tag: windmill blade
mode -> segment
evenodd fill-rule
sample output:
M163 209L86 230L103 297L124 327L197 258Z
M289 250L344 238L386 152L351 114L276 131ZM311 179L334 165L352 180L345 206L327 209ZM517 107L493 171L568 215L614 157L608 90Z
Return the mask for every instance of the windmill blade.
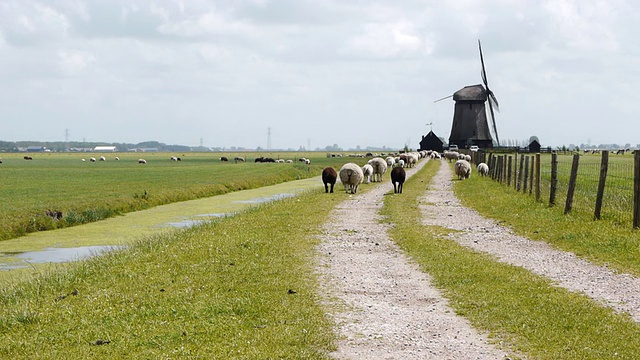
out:
M484 84L488 91L488 82L487 80L485 67L483 57L480 40L478 38L478 43L480 56L482 68L481 76Z
M495 95L493 92L489 92L488 95L488 100L490 101L497 112L500 112L499 105L499 104Z
M440 99L434 101L434 103L450 98L454 96L455 95L451 95L444 97Z
M495 120L494 112L492 103L494 103L490 100L487 102L489 103L490 115L492 125L496 140L498 146L500 146L499 137L497 132L497 128Z

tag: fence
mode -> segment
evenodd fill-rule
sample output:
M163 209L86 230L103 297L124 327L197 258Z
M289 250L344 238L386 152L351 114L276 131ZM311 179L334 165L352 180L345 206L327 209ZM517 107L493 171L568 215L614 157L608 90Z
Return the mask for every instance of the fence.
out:
M608 151L603 151L600 157L593 155L560 155L556 153L546 154L499 154L473 153L473 161L477 164L483 161L489 165L491 178L520 192L534 196L537 201L548 201L550 206L563 206L565 215L571 212L592 214L595 220L604 219L611 220L622 225L630 224L635 229L640 228L640 151L636 151L633 156L617 155L610 158Z

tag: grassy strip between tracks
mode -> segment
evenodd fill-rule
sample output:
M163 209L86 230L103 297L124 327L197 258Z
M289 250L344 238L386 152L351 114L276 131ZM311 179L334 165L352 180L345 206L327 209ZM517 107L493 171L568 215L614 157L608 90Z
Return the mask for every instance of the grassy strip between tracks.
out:
M0 291L0 358L70 358L121 358L322 359L334 348L333 324L326 316L319 297L313 259L316 234L332 208L348 196L343 191L325 195L318 190L301 196L270 203L237 215L190 229L177 231L174 235L145 239L127 249L62 267L31 281L16 284Z
M603 359L607 358L634 359L640 351L640 326L625 315L618 314L581 295L553 286L552 282L520 268L497 262L490 256L462 247L447 237L451 230L439 227L422 225L419 206L420 198L426 189L419 185L421 180L428 184L441 163L433 161L426 165L424 169L407 181L402 196L386 197L383 213L391 223L404 225L393 227L390 233L400 246L432 277L434 283L450 301L450 305L456 313L469 319L473 326L481 331L486 331L497 344L502 344L506 351L532 358L547 359Z

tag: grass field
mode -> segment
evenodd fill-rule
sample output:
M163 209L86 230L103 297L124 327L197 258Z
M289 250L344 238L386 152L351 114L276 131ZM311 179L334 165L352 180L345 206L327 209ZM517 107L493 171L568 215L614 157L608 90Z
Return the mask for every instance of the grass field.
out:
M3 162L0 166L0 240L17 237L31 232L76 225L158 205L209 196L320 175L322 168L329 166L339 167L352 158L328 158L325 153L264 153L196 153L178 154L182 161L171 161L169 153L116 153L110 154L44 153L32 154L33 161L22 160L23 154L2 154ZM253 163L254 159L259 156L294 160L293 164ZM61 211L63 216L58 222L46 215L46 211ZM233 158L241 155L248 160L244 163L234 163ZM108 161L88 162L90 157L99 158L102 154ZM297 160L302 157L310 158L311 164L307 165ZM232 161L226 162L218 161L221 156L226 156ZM142 157L147 160L147 164L138 164L137 160ZM120 157L119 161L114 160L115 156ZM357 159L364 163L365 159Z

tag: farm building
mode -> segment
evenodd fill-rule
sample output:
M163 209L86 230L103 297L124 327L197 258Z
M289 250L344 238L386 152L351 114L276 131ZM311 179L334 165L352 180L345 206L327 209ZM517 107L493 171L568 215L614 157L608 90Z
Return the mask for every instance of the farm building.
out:
M540 143L536 140L534 139L529 145L529 152L532 153L539 153L541 149L541 147Z
M420 150L431 150L439 152L443 152L444 150L443 143L441 139L431 130L426 136L422 135L422 139L420 142Z
M95 152L115 152L117 151L117 147L115 146L97 146L92 150Z
M43 152L47 151L46 147L42 146L28 146L25 151L28 152Z

